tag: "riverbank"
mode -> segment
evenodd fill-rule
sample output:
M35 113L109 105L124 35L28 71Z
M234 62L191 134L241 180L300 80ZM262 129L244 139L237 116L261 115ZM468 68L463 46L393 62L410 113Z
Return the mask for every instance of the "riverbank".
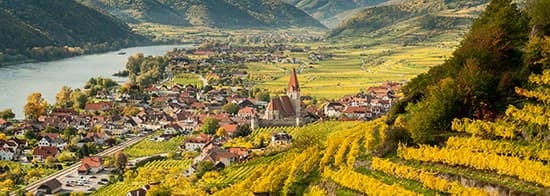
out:
M3 61L3 57L0 52L0 67L16 65L30 63L42 63L61 60L76 57L87 55L99 54L111 52L119 51L125 48L140 47L160 46L165 45L182 45L193 44L193 42L162 42L156 41L158 42L146 42L142 44L133 44L120 47L105 49L107 50L94 50L90 52L78 53L73 53L75 54L70 56L56 57L51 57L51 59L45 60L41 60L29 58L20 53L15 55L20 57L12 61ZM19 58L21 57L27 57L25 58Z
M84 85L86 81L92 77L101 77L114 79L116 81L127 80L126 78L114 77L113 74L125 68L129 56L136 53L142 53L145 55L163 55L175 48L187 48L193 46L190 44L183 44L179 45L161 45L118 49L128 53L124 55L119 55L117 51L96 54L84 55L53 61L45 62L27 63L12 65L0 66L0 92L5 92L0 94L0 109L11 108L16 115L17 119L23 119L23 108L27 100L27 96L34 92L40 92L49 103L55 103L55 96L63 86L68 86L72 88L80 88Z

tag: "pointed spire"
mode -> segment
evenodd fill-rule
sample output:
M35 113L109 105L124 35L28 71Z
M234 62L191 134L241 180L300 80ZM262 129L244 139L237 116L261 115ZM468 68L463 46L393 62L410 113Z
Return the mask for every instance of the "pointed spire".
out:
M299 87L298 79L296 74L296 70L293 68L291 73L290 80L288 86L288 92L295 92L300 90Z

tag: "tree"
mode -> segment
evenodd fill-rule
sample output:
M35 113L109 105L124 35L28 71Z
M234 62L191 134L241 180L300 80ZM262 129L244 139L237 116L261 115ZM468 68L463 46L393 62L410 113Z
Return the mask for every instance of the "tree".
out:
M29 96L28 95L26 106L25 104L24 109L25 117L29 120L36 120L39 116L44 115L47 113L46 109L48 105L47 101L43 98L42 97L41 93L34 93Z
M66 151L58 155L57 160L60 162L71 161L75 159L74 154Z
M217 129L219 128L219 123L217 119L213 118L206 118L202 126L202 132L206 134L215 134Z
M73 127L68 127L64 129L64 131L63 136L68 139L77 134L77 129Z
M84 109L85 106L88 98L80 89L76 89L70 93L70 99L72 103L72 107L75 109Z
M200 161L198 164L196 174L198 179L199 179L207 172L213 169L214 168L214 164L212 162L208 161Z
M34 131L30 130L27 130L24 134L25 138L28 140L37 139L37 135Z
M6 109L0 112L0 119L10 120L11 119L15 118L15 115L11 109Z
M115 152L114 163L115 168L116 168L122 171L124 170L127 164L128 160L128 155L122 152L117 152L116 154Z
M49 156L45 159L45 163L47 167L53 167L53 164L55 160L54 157L50 156Z
M451 78L447 78L442 80L438 86L431 86L428 90L428 95L425 100L413 105L409 105L406 110L411 114L411 119L408 123L408 127L415 142L420 143L435 143L438 136L441 136L442 133L450 129L452 119L459 113L461 104L460 102L461 92L459 91L455 80Z
M550 31L550 9L548 9L550 6L550 0L528 0L527 3L527 10L531 19L530 23L533 27L533 34L547 35Z
M236 130L233 134L233 136L234 138L239 137L243 137L247 136L251 134L251 130L249 125L247 124L242 125L238 126L237 132Z
M72 90L71 88L67 86L63 86L56 96L56 104L55 106L59 108L68 108L72 107L73 103L70 96L71 96Z
M238 105L234 103L229 103L225 105L222 108L223 111L231 114L237 114L240 109Z
M224 137L227 133L226 131L223 127L219 127L221 128L218 128L216 132L216 136L220 137Z
M259 91L261 92L257 92L254 97L257 99L255 100L269 102L270 100L270 93L267 91Z

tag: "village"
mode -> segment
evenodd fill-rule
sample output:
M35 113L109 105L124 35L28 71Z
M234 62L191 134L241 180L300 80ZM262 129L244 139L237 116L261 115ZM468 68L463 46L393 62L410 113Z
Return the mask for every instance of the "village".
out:
M0 119L0 129L4 135L0 142L0 160L14 161L35 168L46 168L49 174L76 164L67 175L52 179L36 185L36 190L48 194L63 192L91 192L112 181L110 176L116 161L112 155L101 157L101 152L113 148L126 148L142 140L146 139L159 145L175 137L184 136L185 140L181 143L177 153L188 152L197 152L192 165L183 175L191 175L197 171L201 162L210 162L213 169L220 169L248 159L253 151L261 151L267 146L284 146L290 144L291 136L284 132L273 133L271 140L260 146L234 146L228 148L225 144L238 137L245 137L257 128L299 126L315 122L332 120L351 121L357 120L366 121L376 119L386 114L398 99L402 82L386 82L354 95L348 95L336 100L317 100L310 96L301 94L301 87L297 76L307 65L299 59L285 57L281 50L310 50L282 45L268 48L256 47L224 47L214 46L198 49L175 50L168 53L169 62L162 80L146 86L124 84L124 92L117 86L99 89L88 95L88 100L82 109L56 107L32 120ZM246 62L286 62L302 65L287 71L290 76L285 93L274 97L265 89L255 89L246 72L239 66ZM172 82L174 76L181 73L194 74L202 79L202 83L188 84ZM310 63L314 63L332 55L313 52L308 56ZM142 195L144 187L128 193L130 195ZM36 181L44 175L25 176ZM128 161L124 163L130 167L137 162ZM0 168L0 174L8 170ZM249 55L235 55L236 53Z

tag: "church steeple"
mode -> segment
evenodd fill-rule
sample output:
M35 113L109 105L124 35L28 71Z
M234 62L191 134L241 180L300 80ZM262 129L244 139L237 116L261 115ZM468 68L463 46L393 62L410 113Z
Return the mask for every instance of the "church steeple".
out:
M301 114L301 100L300 89L298 80L295 69L292 69L288 86L287 94L291 101L291 104L295 112L296 116L295 115L296 119L297 126L301 125L300 124Z
M300 90L298 81L296 73L296 70L293 68L291 72L290 79L288 86L288 93L295 92L299 92Z

